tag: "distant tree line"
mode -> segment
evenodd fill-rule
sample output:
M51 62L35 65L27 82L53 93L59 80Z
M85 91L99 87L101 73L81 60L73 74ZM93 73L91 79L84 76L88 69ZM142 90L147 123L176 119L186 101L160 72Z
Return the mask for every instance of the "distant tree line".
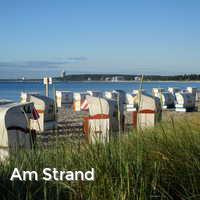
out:
M153 80L169 81L177 81L175 80L182 81L191 81L200 80L200 74L185 74L183 75L166 76L152 75L150 75L144 76L144 80L150 80L155 81Z
M108 80L107 81L111 80L115 77L118 77L118 80L130 80L128 81L134 80L135 75L131 75L117 74L71 74L70 76L70 74L63 77L60 77L56 78L57 80L68 81L104 81Z
M61 81L108 81L117 80L115 79L122 81L132 81L136 80L139 81L141 76L140 75L136 75L118 74L70 74L63 77L58 77L54 78L54 80ZM200 74L185 74L183 75L164 76L160 75L144 75L144 80L149 81L193 81L200 80Z

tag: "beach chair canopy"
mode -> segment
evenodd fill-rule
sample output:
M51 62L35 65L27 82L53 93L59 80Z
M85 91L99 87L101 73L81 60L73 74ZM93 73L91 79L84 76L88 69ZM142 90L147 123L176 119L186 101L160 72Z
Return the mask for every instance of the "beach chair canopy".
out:
M181 89L177 87L169 87L168 90L168 92L172 93L173 94L174 94L181 91Z
M177 93L175 94L176 96L177 105L181 105L186 108L190 108L195 107L195 98L193 94L191 93Z
M175 98L171 93L167 92L163 92L160 99L161 99L162 106L163 105L167 105L165 106L172 105L175 103Z
M104 142L102 143L109 141L109 134L110 124L109 109L109 105L108 103L105 99L97 97L87 96L86 95L86 99L88 103L89 111L89 115L86 119L85 117L84 128L86 133L88 137L89 142L91 143L100 142Z
M107 114L108 116L109 112L109 105L107 101L105 99L97 97L87 96L86 97L88 103L89 111L89 115L91 116L99 114Z
M25 96L22 92L21 98L22 96L22 102L33 102L35 107L39 114L42 113L44 113L44 121L48 121L55 120L55 113L54 100L50 98L43 95L38 94L24 93L26 94Z
M99 97L103 97L103 93L100 91L94 91L88 90L87 92L90 96Z
M134 105L133 99L133 95L129 93L126 93L126 102L125 100L126 104L132 105L133 103Z
M34 107L33 103L12 103L8 104L2 105L0 107L0 157L3 158L4 156L8 156L9 152L9 149L26 148L30 148L31 146L30 124L30 120L33 119L33 111Z
M161 109L160 100L157 98L147 94L142 93L137 95L134 98L134 104L136 104L136 108L137 106L139 110L149 110L156 111Z
M73 104L73 92L69 91L56 91L56 102L58 107L61 107L62 105Z
M39 94L23 93L22 93L21 97L21 101L24 102L33 102L36 109L39 114L39 119L37 120L32 120L31 122L31 126L39 132L44 132L45 130L49 130L53 129L57 126L56 119L56 113L55 109L54 100L50 98Z

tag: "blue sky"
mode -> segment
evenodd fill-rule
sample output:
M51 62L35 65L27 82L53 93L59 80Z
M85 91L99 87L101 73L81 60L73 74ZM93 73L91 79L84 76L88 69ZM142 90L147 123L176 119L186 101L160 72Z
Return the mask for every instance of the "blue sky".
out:
M41 77L47 75L59 75L62 69L69 73L98 73L161 74L200 73L200 11L200 1L196 0L140 0L136 1L132 0L103 0L99 1L95 0L36 0L32 1L22 0L0 0L0 78L14 78L23 76L28 77Z

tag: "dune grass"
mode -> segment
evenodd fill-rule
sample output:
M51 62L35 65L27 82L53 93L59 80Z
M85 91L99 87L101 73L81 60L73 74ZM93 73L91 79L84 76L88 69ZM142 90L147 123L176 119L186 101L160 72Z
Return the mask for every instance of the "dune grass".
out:
M170 119L169 121L159 125L155 128L144 131L135 131L122 135L121 138L114 139L109 143L105 145L101 144L92 145L58 141L57 145L47 148L38 148L28 152L22 151L12 156L7 164L1 164L0 169L0 192L1 199L99 199L120 199L142 199L187 199L193 200L200 199L200 118L187 118L179 120ZM24 182L18 181L11 182L9 179L15 166L20 170L35 170L42 176L42 169L48 167L60 170L89 170L93 167L95 170L95 182L82 182L54 181L46 182L42 180L38 181L28 181Z

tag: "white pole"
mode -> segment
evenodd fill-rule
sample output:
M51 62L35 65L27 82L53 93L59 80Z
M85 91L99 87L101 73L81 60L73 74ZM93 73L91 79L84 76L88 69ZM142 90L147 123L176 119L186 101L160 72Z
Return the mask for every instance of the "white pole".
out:
M121 119L120 106L120 95L118 91L117 95L117 99L118 111L118 123L119 133L119 137L121 134L121 126L120 122L121 124Z
M46 95L48 98L49 94L49 79L47 77L46 88Z

